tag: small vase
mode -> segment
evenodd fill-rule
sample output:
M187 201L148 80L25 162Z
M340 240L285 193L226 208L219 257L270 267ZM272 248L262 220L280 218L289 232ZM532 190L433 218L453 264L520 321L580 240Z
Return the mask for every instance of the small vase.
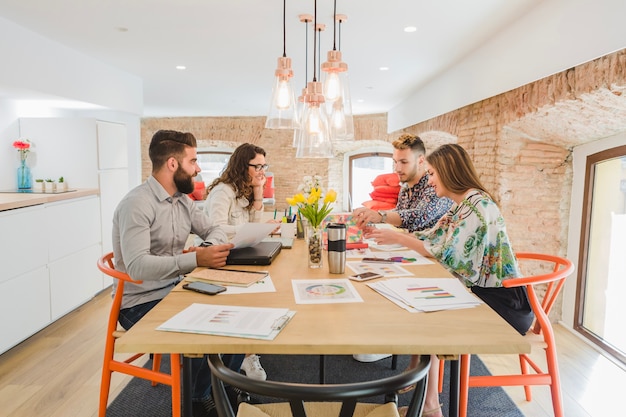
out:
M307 222L306 227L306 239L308 251L308 263L310 268L322 268L322 248L323 250L322 230L321 226L313 227Z
M17 169L17 186L18 190L30 190L32 186L32 178L30 168L26 163L26 159L21 159L20 165Z

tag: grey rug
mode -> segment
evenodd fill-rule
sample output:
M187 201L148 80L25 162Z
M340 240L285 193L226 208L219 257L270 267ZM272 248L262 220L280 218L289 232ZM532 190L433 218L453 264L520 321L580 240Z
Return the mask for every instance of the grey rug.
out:
M171 396L169 386L159 385L153 388L149 382L135 377L110 405L107 411L107 417L171 417ZM359 381L379 378L392 375L403 370L408 364L409 356L399 356L398 367L396 371L391 370L391 358L372 363L363 363L355 361L351 356L332 356L326 356L326 383L338 383ZM319 380L319 355L311 355L294 356L288 355L261 355L261 362L270 379L285 381L293 381L316 384ZM509 397L500 387L470 388L468 411L468 417L524 417ZM471 373L475 375L489 375L488 371L480 359L474 355L471 362ZM448 372L446 372L443 391L439 396L443 405L444 416L448 413ZM409 393L399 397L399 405L406 405L409 399ZM162 368L169 370L169 362L164 358ZM382 397L369 399L372 402L382 402ZM150 367L152 362L148 362L145 367Z

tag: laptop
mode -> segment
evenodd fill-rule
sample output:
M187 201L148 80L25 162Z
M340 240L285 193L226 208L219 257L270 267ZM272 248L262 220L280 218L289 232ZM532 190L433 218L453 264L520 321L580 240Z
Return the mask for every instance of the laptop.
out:
M282 247L281 242L278 241L274 242L267 242L262 241L253 246L244 248L232 249L229 254L226 261L226 265L269 265L280 252Z

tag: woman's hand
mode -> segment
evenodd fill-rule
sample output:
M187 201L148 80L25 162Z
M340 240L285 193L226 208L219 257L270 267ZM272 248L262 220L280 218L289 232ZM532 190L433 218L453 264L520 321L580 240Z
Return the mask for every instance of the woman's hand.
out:
M403 242L409 235L405 233L387 229L379 229L373 226L369 226L364 229L364 238L368 239L372 239L378 244L384 245L397 244L404 244Z

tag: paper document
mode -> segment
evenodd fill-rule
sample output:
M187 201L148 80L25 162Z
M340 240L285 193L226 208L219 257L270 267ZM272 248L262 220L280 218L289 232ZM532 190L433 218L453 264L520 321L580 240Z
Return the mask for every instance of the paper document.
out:
M292 285L296 302L298 304L312 304L335 303L341 303L364 302L352 284L348 279L317 279L315 280L292 280Z
M159 326L156 330L191 333L195 333L258 339L273 340L276 336L285 326L295 313L285 308L271 308L236 306L217 305L194 303Z
M413 274L407 270L401 267L399 263L375 263L356 261L350 261L345 264L356 274L360 274L368 272L373 272L385 277L389 277L412 276Z
M368 286L398 305L403 304L411 308L406 308L407 310L424 311L423 312L476 307L483 302L470 293L467 289L458 279L451 278L396 278L369 284Z
M235 244L234 248L242 248L254 246L267 237L278 225L274 223L258 223L252 222L246 224L239 228L235 236L229 242Z

